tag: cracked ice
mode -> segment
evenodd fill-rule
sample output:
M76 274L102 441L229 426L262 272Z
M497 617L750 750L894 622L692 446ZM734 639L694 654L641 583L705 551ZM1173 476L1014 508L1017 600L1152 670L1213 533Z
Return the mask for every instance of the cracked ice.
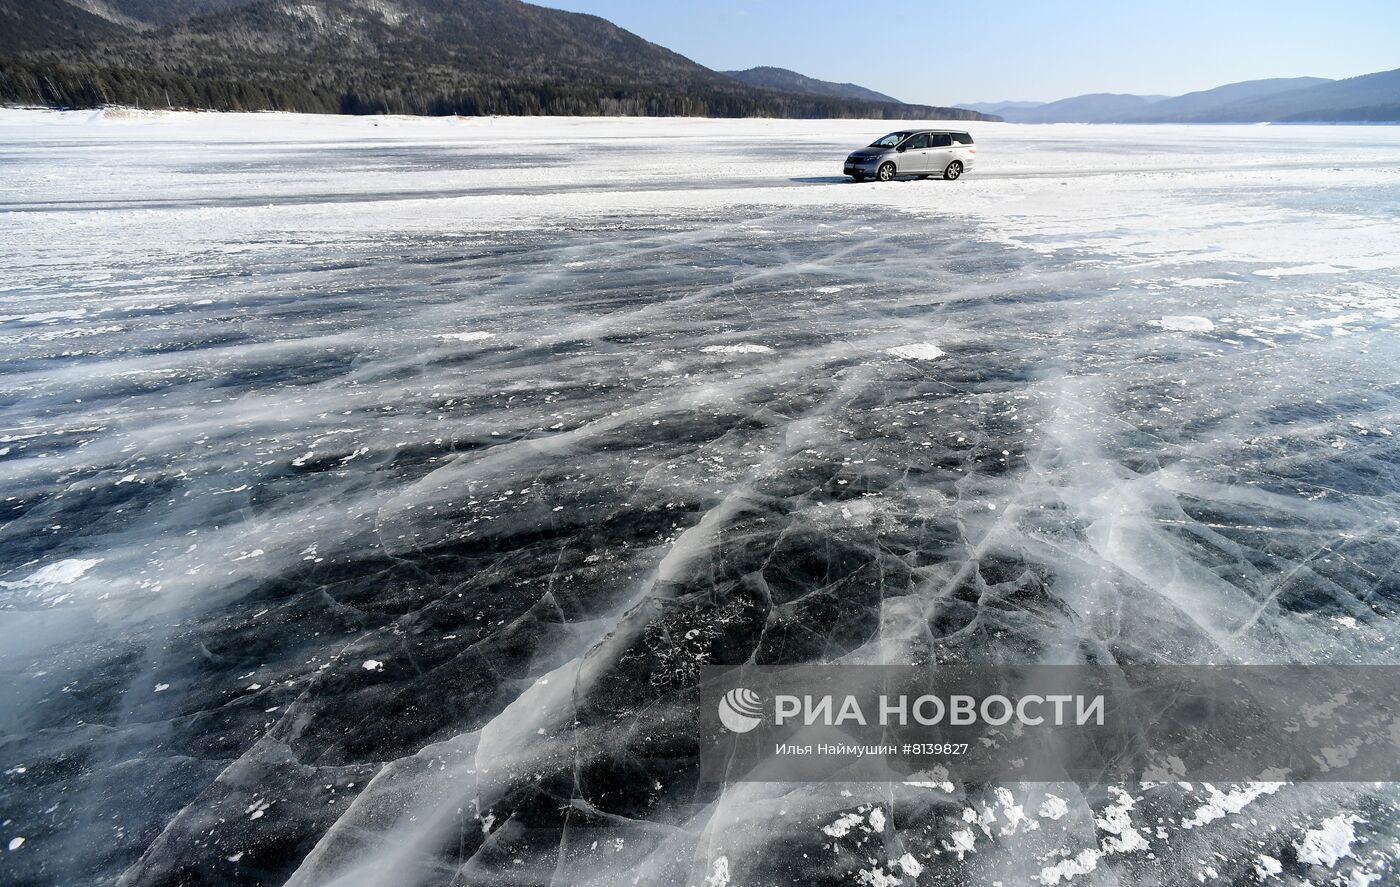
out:
M1385 128L980 127L978 168L960 181L849 185L831 175L846 150L888 127L859 121L429 120L0 112L7 185L0 199L0 359L4 361L0 520L1 880L17 883L558 884L1106 884L1396 878L1396 792L1387 785L1021 785L970 785L939 779L888 785L698 784L691 690L702 665L746 663L1088 662L1392 662L1396 654L1399 274L1392 210L1400 197L1400 135Z

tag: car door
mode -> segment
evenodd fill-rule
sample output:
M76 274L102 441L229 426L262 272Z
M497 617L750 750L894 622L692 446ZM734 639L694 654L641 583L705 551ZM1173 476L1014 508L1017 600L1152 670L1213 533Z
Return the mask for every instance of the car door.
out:
M925 152L926 172L941 174L948 165L955 158L951 133L931 133L929 147Z
M926 172L928 168L928 154L929 137L927 133L916 133L906 142L897 162L899 174L917 174Z

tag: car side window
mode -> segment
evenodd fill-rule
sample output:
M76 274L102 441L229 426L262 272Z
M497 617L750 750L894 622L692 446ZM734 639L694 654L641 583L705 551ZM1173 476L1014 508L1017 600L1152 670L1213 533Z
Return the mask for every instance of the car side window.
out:
M909 142L907 146L908 149L924 149L928 147L928 134L921 133L914 136Z
M947 133L938 133L931 136L932 142L930 146L935 148L950 147L952 143L951 135Z
M962 145L970 145L974 143L971 136L965 133L953 133L952 137L955 142Z

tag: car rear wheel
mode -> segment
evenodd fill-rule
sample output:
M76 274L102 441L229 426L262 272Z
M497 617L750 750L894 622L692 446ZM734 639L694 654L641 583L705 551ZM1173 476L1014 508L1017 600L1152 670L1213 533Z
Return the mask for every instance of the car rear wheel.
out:
M879 166L876 174L878 179L883 182L891 181L895 176L896 170L895 165L891 162L885 162Z
M948 165L945 170L943 176L947 180L955 180L959 178L963 171L963 166L961 162L955 160Z

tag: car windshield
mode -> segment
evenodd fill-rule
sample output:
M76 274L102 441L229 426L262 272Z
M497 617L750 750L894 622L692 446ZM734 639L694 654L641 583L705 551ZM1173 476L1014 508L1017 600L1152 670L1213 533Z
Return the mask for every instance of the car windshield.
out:
M871 144L870 147L895 147L912 133L906 131L901 131L888 134Z

